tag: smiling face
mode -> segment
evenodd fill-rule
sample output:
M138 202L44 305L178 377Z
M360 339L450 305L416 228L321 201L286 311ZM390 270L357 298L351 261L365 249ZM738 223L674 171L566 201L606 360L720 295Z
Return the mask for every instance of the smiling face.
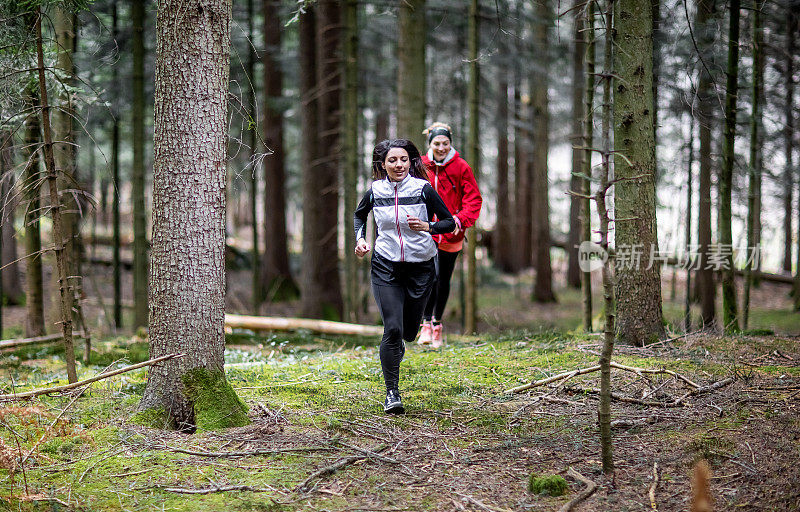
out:
M409 173L411 163L408 153L405 149L399 148L391 148L387 154L384 163L384 167L390 180L397 182L402 181Z
M449 152L451 148L451 144L450 140L447 136L443 135L436 135L431 141L429 146L433 153L434 160L441 162L446 157Z

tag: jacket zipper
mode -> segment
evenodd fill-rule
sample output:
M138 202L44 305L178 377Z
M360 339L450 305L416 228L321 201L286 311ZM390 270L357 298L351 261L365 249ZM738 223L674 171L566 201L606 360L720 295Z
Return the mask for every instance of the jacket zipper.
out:
M400 223L399 218L399 211L398 194L397 189L399 185L395 185L394 189L395 197L395 210L397 230L400 244L400 253L401 261L404 261L404 252L403 239L401 231Z
M437 194L439 194L438 181L438 176L440 167L438 164L434 163L435 168L435 172L434 189ZM442 239L442 235L433 235L435 236L436 244L441 243Z

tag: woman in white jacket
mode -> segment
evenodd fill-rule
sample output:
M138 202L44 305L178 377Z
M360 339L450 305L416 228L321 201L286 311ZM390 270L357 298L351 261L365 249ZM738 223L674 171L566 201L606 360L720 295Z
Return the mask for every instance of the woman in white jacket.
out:
M399 366L405 352L404 340L411 342L416 338L424 308L436 277L434 259L438 251L431 235L452 232L456 223L442 200L427 180L420 153L411 141L402 139L380 142L373 151L373 183L360 202L354 214L356 243L355 254L359 257L366 255L371 249L365 238L367 215L372 211L378 229L372 259L371 279L373 293L384 323L384 331L380 348L381 364L387 391L384 407L384 412L400 414L404 412L399 390ZM431 222L435 214L438 222Z

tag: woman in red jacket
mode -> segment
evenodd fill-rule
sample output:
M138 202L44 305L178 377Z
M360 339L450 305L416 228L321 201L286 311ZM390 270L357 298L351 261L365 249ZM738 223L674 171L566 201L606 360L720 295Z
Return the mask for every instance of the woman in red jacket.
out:
M450 126L437 121L425 130L429 146L427 154L422 156L422 160L427 170L429 180L452 214L456 224L454 232L433 236L438 248L437 263L437 280L424 311L422 328L418 344L429 344L434 348L440 348L444 342L441 321L450 291L450 282L458 255L462 249L466 229L474 225L479 215L482 203L482 198L471 168L451 145L452 138Z

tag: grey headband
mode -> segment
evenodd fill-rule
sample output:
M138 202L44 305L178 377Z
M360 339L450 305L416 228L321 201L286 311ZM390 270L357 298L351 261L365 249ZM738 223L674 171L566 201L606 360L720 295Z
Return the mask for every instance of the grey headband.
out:
M427 140L428 140L429 145L434 137L441 135L445 136L452 141L451 132L447 129L443 127L437 127L429 131Z

